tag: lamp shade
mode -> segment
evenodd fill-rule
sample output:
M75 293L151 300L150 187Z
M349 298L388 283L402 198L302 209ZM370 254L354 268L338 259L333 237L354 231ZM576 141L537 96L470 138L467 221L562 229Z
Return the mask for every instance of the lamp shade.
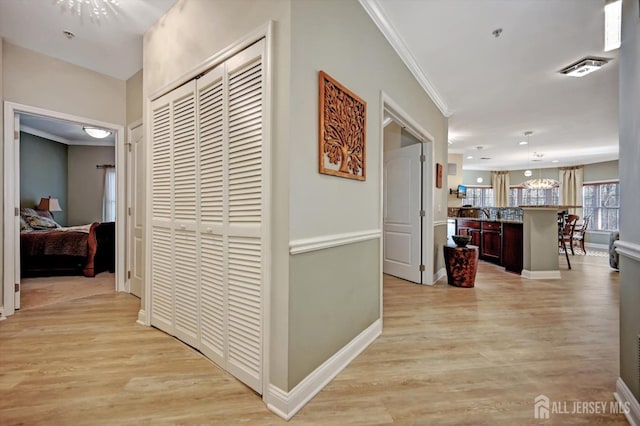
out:
M47 211L62 211L59 201L57 198L53 198L50 197L46 198L41 198L40 202L38 206L38 210Z

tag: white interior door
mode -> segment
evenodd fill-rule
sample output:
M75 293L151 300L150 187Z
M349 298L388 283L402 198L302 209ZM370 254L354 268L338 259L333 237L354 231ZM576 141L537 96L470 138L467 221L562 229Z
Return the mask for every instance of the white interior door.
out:
M140 298L142 297L144 262L144 249L142 237L143 219L143 208L142 204L144 200L142 196L143 186L144 181L143 176L144 170L141 166L143 142L143 127L140 123L139 125L131 129L130 134L128 160L128 194L129 192L127 223L129 240L128 245L128 278L130 285L130 292Z
M20 291L21 283L21 268L20 235L19 213L20 201L20 175L19 171L20 157L20 138L19 134L20 124L20 114L14 114L14 142L14 163L16 167L14 187L14 206L17 211L14 217L14 231L13 235L14 241L14 247L17 248L14 252L14 266L15 292L14 309L20 309L21 306L20 301L21 295Z
M421 232L422 218L421 212L422 208L421 194L422 168L421 156L422 152L422 144L417 143L401 148L384 152L383 227L383 272L413 282L421 284L422 280Z

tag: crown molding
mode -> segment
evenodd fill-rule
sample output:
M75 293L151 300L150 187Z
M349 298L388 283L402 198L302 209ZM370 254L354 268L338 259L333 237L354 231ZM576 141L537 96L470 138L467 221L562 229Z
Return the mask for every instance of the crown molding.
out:
M380 5L377 0L359 0L361 5L374 22L424 90L445 117L450 117L453 112L449 110L448 106L436 88L432 85L423 69L420 66L413 55L407 47L405 42L386 17Z

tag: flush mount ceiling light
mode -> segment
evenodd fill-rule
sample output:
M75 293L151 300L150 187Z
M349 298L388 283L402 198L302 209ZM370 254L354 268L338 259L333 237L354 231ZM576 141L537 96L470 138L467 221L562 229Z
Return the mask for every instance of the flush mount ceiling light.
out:
M600 69L604 65L608 63L608 60L600 58L587 57L561 70L560 73L568 76L575 77L582 77Z
M113 133L109 130L88 126L83 126L83 131L89 135L90 136L94 138L102 139L107 137Z
M117 15L119 4L117 0L56 0L56 4L65 12L68 10L71 14L75 14L82 18L87 17L92 21L98 22L102 19L107 20L112 16Z
M621 45L621 29L622 7L622 0L608 0L604 7L605 19L604 46L604 51L610 51L619 48Z

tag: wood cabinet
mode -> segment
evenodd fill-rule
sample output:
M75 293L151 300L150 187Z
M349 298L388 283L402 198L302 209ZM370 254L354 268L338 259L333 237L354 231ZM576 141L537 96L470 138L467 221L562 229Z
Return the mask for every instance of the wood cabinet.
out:
M480 222L472 220L459 220L458 223L458 235L470 235L471 237L470 245L481 246L481 235Z
M523 268L523 225L518 223L505 223L503 226L502 262L506 270L520 274Z
M498 222L481 222L481 244L480 257L483 259L500 264L502 255L502 224Z
M523 261L523 236L522 238L523 226L521 223L516 223L496 221L487 221L467 219L458 219L457 224L457 233L461 235L471 235L471 240L470 245L474 245L479 247L479 255L480 259L505 266L505 270L521 274Z

